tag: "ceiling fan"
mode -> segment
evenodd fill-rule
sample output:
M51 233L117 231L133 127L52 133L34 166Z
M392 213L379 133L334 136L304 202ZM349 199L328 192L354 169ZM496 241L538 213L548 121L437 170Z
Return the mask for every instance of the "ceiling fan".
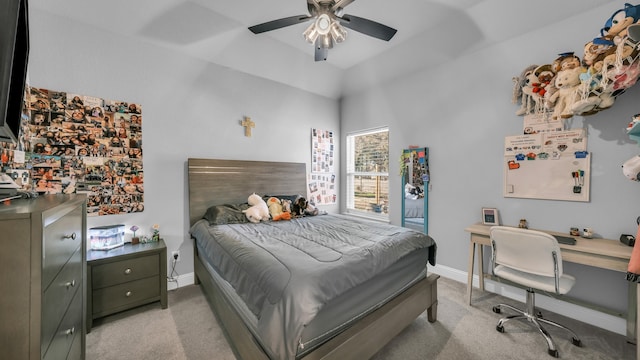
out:
M389 41L395 34L397 30L371 20L343 13L344 8L355 0L307 0L309 15L300 15L288 17L267 22L249 27L250 31L257 34L305 22L313 19L313 23L303 32L304 39L315 45L315 61L327 60L328 50L333 47L334 42L340 43L345 40L347 33L345 27L382 40Z

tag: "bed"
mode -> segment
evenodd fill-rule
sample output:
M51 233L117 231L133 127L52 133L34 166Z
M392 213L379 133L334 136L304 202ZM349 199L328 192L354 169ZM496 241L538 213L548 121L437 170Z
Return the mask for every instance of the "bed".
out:
M238 359L368 359L426 309L429 322L437 320L437 275L427 273L426 262L435 263L435 241L411 230L383 224L359 221L339 215L323 215L286 221L255 224L211 224L211 210L227 204L242 204L251 192L262 194L306 194L306 164L291 163L204 159L188 159L190 233L194 241L194 266L196 282L200 284ZM388 254L381 252L394 238L407 237L399 248ZM362 235L360 231L377 226L375 234ZM243 266L255 263L260 264L256 271ZM373 245L359 249L358 244L367 242ZM239 257L226 257L227 253L239 253ZM311 263L303 262L303 258L311 258ZM315 277L317 281L303 281Z
M424 198L420 198L416 199L405 198L405 218L424 218Z

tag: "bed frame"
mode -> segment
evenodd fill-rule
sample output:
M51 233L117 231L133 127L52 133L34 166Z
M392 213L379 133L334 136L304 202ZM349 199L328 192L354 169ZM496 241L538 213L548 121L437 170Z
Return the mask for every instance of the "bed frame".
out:
M189 216L191 225L202 218L209 206L220 204L237 204L246 202L249 194L253 192L264 195L306 194L306 164L302 163L200 159L189 158L188 163L189 205ZM429 322L435 322L437 318L437 283L438 275L430 274L383 306L358 321L344 331L304 356L303 360L328 359L368 359L426 310ZM198 256L194 240L194 261L195 283L200 284L235 354L238 359L270 359L231 305L224 297L222 291L212 279Z

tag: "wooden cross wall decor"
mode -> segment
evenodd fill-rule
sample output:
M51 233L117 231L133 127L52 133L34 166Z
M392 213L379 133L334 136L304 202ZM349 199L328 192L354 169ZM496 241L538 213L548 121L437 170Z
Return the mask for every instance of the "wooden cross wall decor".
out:
M252 121L250 117L245 117L243 121L242 119L241 126L245 127L245 136L247 137L251 137L252 133L251 134L251 129L255 127L255 123Z

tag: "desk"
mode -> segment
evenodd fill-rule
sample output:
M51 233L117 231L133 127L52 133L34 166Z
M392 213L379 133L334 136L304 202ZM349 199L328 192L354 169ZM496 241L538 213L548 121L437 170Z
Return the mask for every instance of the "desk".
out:
M563 261L576 263L626 273L633 248L622 244L617 240L601 239L587 239L575 237L577 241L575 245L559 244ZM467 227L465 231L470 233L470 239L467 292L468 301L471 305L471 295L473 284L473 277L474 255L477 243L482 246L477 246L479 283L479 289L484 291L483 250L483 245L490 246L489 230L491 226L477 223ZM627 319L627 338L630 342L634 342L636 330L635 326L637 306L636 301L637 296L636 287L636 283L629 282L629 297ZM552 235L570 236L569 234L551 231L541 230ZM640 287L637 291L640 292Z

